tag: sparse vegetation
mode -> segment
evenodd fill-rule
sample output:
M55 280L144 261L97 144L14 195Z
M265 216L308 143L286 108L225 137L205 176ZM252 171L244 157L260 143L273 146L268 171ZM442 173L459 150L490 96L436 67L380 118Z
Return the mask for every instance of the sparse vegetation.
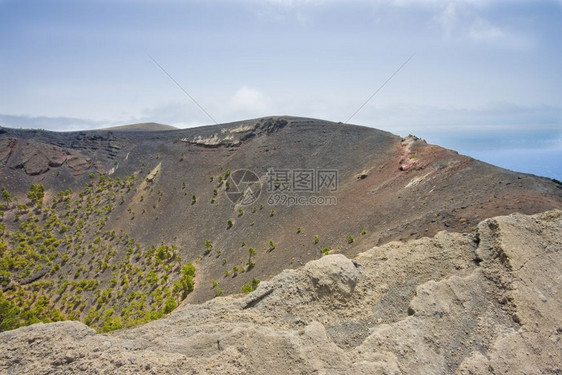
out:
M319 236L317 235L315 235L313 239L313 243L316 244L320 243L319 242Z
M109 215L117 205L133 198L129 193L135 182L136 175L121 179L100 174L97 180L92 172L90 180L84 189L73 197L70 189L58 192L44 204L46 190L41 184L34 184L29 188L28 199L36 207L33 211L26 204L10 207L5 206L16 199L4 188L1 199L6 203L1 209L15 219L10 225L0 222L0 283L4 292L0 292L0 331L38 322L49 322L67 319L78 319L99 331L107 331L130 326L158 318L174 309L177 305L193 288L194 267L188 264L180 271L181 260L176 246L163 243L159 246L144 246L122 231L104 230ZM21 281L16 288L6 288L13 280ZM129 206L126 211L134 217L134 210ZM122 251L123 257L117 257L118 251Z
M350 244L354 242L354 237L351 235L349 235L348 238L348 243Z

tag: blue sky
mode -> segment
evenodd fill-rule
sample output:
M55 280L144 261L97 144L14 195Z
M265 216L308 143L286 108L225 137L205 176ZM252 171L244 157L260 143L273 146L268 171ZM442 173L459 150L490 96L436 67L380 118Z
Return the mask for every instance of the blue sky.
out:
M299 115L344 122L411 54L415 56L350 122L405 135L412 133L432 142L507 168L562 179L562 1L490 0L261 0L90 0L0 0L0 125L61 130L89 129L111 125L151 121L186 127L211 123L207 118L150 59L151 55L220 123L275 114Z

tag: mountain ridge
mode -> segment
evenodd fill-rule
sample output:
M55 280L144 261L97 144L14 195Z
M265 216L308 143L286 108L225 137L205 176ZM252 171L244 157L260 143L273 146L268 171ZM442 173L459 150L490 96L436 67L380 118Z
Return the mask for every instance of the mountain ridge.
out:
M187 129L149 132L129 131L100 131L59 133L3 129L0 138L0 186L21 199L3 210L3 223L12 235L7 245L13 255L18 253L18 238L25 234L19 227L23 221L26 232L42 230L46 237L63 242L49 254L55 258L37 262L28 268L7 270L6 282L19 285L17 290L30 295L37 282L54 284L48 293L50 303L68 316L72 314L84 322L92 309L101 313L113 309L114 317L122 316L125 302L117 295L141 292L152 302L152 291L134 269L129 270L124 262L127 257L139 257L136 266L157 274L156 290L166 298L154 297L154 316L158 315L187 262L196 266L195 287L186 297L188 303L200 303L221 294L237 293L254 280L265 280L288 268L296 268L327 253L339 253L352 257L374 245L432 236L443 230L471 233L482 219L517 212L532 214L562 207L562 186L548 179L504 170L426 142L414 136L402 137L370 128L305 118L279 116ZM275 196L276 191L267 191L269 184L280 187L280 181L268 180L270 170L309 171L337 171L337 190L324 189L310 193L287 191L285 195L305 197L305 204L278 204L268 199ZM261 196L252 204L244 206L229 201L234 186L233 175L238 170L250 170L261 180ZM65 277L75 284L68 298L85 285L93 290L84 291L77 305L59 300L54 292ZM27 198L31 184L44 186L45 195L41 209ZM55 233L47 220L54 215L68 230L62 234ZM34 283L21 285L21 280L41 272L34 269L51 269ZM312 196L335 200L333 205L311 204ZM90 323L98 329L104 325L101 314ZM96 302L104 292L110 297L98 306ZM164 257L170 254L173 260L156 259L157 250ZM129 280L128 289L113 280ZM138 248L129 256L131 240ZM106 252L113 255L105 260Z

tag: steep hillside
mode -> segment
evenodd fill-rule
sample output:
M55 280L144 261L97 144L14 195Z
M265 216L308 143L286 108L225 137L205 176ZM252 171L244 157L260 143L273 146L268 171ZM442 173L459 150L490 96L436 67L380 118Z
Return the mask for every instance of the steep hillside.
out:
M374 129L305 118L275 117L191 129L158 131L122 130L61 133L0 128L0 184L16 201L5 202L3 209L2 262L0 266L4 299L20 309L34 311L35 315L21 317L20 324L71 317L85 321L102 331L159 317L181 301L191 289L181 285L182 269L191 262L196 269L193 289L186 301L198 304L219 295L251 290L258 280L265 280L288 268L296 268L327 253L353 256L375 245L430 236L442 230L471 233L482 219L515 212L530 214L562 207L562 186L556 181L504 170L411 137L403 138ZM311 192L284 173L305 176L311 171L317 180L321 173L337 173L337 186L314 186ZM248 186L255 190L261 184L260 197L246 206L230 201L247 197ZM241 184L237 170L253 171L262 183ZM46 189L40 203L27 198L31 184L40 185ZM284 200L298 197L305 197L298 205L282 204ZM53 316L45 315L53 307L61 311ZM18 256L26 262L13 264Z
M100 336L80 322L63 322L27 327L0 334L0 372L37 374L49 372L91 374L97 373L236 374L490 374L532 373L557 374L562 372L562 314L561 279L559 275L562 264L562 211L553 211L533 216L516 214L484 220L471 235L442 231L432 238L390 243L359 254L352 260L340 254L323 257L295 270L288 270L263 283L251 294L217 298L200 305L185 304L166 318L130 329Z

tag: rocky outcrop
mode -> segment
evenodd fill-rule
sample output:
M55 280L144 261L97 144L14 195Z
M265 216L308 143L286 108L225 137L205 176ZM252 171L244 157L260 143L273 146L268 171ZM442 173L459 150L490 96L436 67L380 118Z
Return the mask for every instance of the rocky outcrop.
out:
M326 256L295 270L287 270L261 285L251 295L217 298L201 305L183 305L167 318L138 327L100 336L78 321L35 325L0 334L0 371L7 373L138 373L295 374L403 374L562 373L562 303L560 270L562 266L562 211L552 211L533 216L515 214L482 221L474 234L440 232L435 236L405 243L395 242L361 253L353 261L340 254Z
M190 138L185 138L179 139L183 142L209 148L217 148L222 146L227 147L237 147L244 141L258 136L264 134L270 134L278 131L288 124L288 120L284 118L263 118L252 124L248 124L225 127L218 132L212 133L213 134L200 135Z
M58 168L66 164L75 177L81 176L85 173L94 165L93 160L89 157L76 150L69 150L55 145L42 143L31 140L19 140L11 138L0 139L0 161L3 165L8 164L11 169L22 169L27 175L32 176L41 175L54 168Z

